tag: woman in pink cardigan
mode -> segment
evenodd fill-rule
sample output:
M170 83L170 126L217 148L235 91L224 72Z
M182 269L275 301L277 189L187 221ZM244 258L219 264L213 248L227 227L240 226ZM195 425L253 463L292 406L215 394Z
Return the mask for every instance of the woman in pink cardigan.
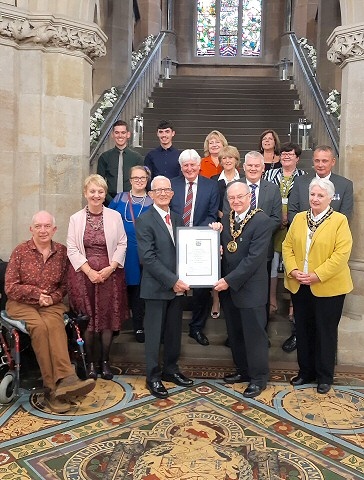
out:
M78 313L87 314L90 319L85 336L85 345L88 364L88 377L97 379L96 357L101 349L101 373L102 378L109 380L113 378L109 362L109 354L113 336L119 333L123 320L128 317L128 310L124 272L124 263L127 243L127 239L121 218L118 212L107 208L103 205L107 192L107 185L103 177L94 173L85 179L84 186L84 195L87 201L87 206L70 217L67 241L67 252L71 265L68 276L68 291L71 308ZM98 346L100 340L102 349Z

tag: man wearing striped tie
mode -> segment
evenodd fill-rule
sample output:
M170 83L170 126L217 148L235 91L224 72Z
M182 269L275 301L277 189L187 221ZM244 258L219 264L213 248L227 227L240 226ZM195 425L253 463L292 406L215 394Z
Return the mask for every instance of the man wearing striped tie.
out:
M263 210L271 220L270 242L267 259L268 283L268 295L266 299L267 311L267 320L269 316L269 299L270 277L271 266L274 253L273 242L273 233L281 226L282 206L282 201L280 191L278 186L262 178L264 171L264 157L260 152L254 151L250 151L245 156L243 167L245 175L246 176L236 181L248 184L251 195L251 208L253 209L257 207ZM224 216L229 214L230 208L227 196L225 194L223 209Z
M171 210L182 216L185 226L207 226L217 220L220 197L218 185L216 181L211 180L199 175L201 158L195 150L189 149L182 152L179 158L181 169L183 175L176 177L171 180L171 184L174 191L174 195L171 201ZM211 298L210 289L206 288L195 288L193 292L193 298L192 317L189 327L189 336L194 339L200 344L204 346L209 345L209 341L203 331L208 317L211 310Z

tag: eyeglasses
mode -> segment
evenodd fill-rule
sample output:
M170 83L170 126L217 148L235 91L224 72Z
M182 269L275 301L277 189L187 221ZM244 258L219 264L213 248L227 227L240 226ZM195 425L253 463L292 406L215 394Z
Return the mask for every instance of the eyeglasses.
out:
M236 200L238 201L242 201L245 196L250 195L250 192L249 192L244 195L230 196L227 197L228 201L232 201Z
M296 154L295 153L285 152L281 152L281 157L296 157Z
M148 179L148 177L130 177L130 180L137 181L144 181Z
M172 188L155 188L157 189L152 189L151 191L158 195L162 194L163 193L169 194L173 192Z

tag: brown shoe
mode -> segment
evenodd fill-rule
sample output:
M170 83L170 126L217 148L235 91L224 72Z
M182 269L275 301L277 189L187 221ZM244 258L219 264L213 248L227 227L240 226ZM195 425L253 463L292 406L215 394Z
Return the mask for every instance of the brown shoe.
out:
M47 407L53 412L58 413L65 413L69 411L72 407L71 403L69 402L65 399L56 398L54 392L50 392L52 393L46 393L44 396L44 402Z
M56 398L65 398L81 396L87 395L89 393L94 389L96 384L94 379L87 379L83 381L78 378L76 374L74 374L60 380L54 394Z

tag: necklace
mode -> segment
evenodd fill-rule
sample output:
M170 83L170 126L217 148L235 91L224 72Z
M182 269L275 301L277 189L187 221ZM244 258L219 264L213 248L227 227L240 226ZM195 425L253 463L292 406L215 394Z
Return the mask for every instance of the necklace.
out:
M130 197L132 201L132 203L136 204L140 204L142 203L144 205L146 197L146 192L142 197L132 194L132 191L130 191ZM139 198L141 200L135 200L135 198Z
M307 224L310 231L309 236L311 240L313 236L318 227L333 213L333 209L334 208L330 207L326 214L319 220L318 221L314 221L311 217L311 211L309 210L306 212Z
M284 176L284 173L281 179L280 186L281 197L283 198L287 198L289 193L289 191L293 182L293 174L290 176Z
M231 253L233 253L237 251L238 246L236 240L241 234L244 227L253 216L258 212L263 210L259 208L256 208L249 213L241 223L239 229L235 231L234 228L234 214L233 216L234 211L232 210L231 210L229 215L230 229L230 233L233 238L233 240L227 243L227 250Z
M127 218L127 214L129 203L129 199L131 199L131 203L138 205L141 205L140 209L136 217L137 218L139 217L143 210L144 206L147 196L146 194L142 197L138 201L133 198L134 197L130 191L128 198L125 205L124 214L124 218L127 223L134 223L134 219L128 220ZM133 208L130 204L130 211Z
M103 208L102 210L101 215L97 223L94 223L94 219L91 216L88 206L86 206L86 218L88 223L93 230L96 231L102 228L103 228ZM96 214L94 214L95 216L96 218Z

